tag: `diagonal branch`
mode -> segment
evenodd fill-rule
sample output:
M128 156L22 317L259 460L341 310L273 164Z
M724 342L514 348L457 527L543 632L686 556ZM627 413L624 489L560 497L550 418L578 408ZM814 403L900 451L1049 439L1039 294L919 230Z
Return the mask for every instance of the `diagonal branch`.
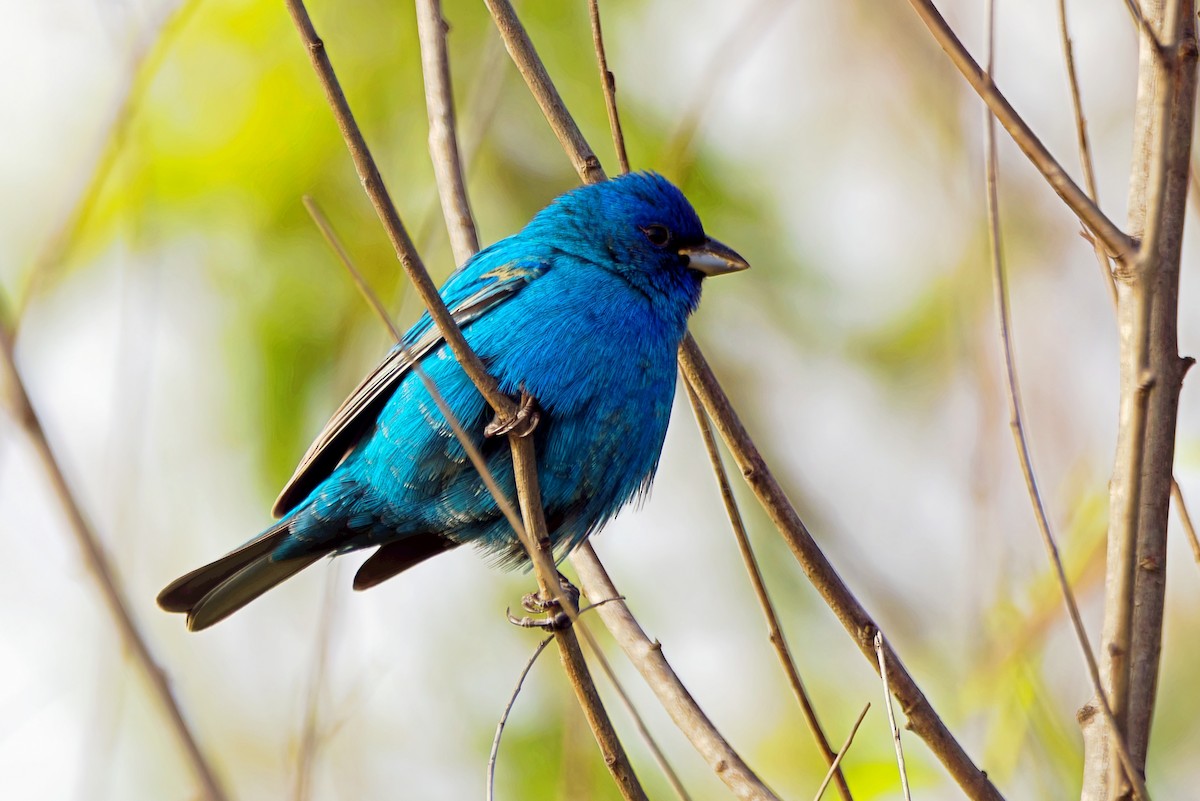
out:
M623 600L615 600L597 608L597 613L670 716L703 758L737 798L743 801L780 801L732 748L699 707L678 678L663 655L661 645L647 637ZM589 543L585 542L572 552L570 559L589 598L618 598L617 591Z
M1132 257L1136 250L1136 243L1109 219L1078 185L1069 176L1030 128L993 84L985 79L983 71L971 56L930 0L910 0L911 5L967 81L986 103L1017 144L1056 192L1081 221L1104 246L1108 254L1121 263Z
M694 387L758 499L787 542L809 578L871 663L875 663L872 641L877 626L842 581L810 535L746 431L695 342L689 334L680 350L680 364L685 376ZM486 0L506 43L511 54L533 95L585 183L603 179L597 160L555 90L547 92L545 84L536 82L532 76L546 76L545 69L507 0ZM897 678L892 688L909 718L909 726L922 738L972 800L999 801L1003 798L987 776L972 761L941 720L894 652L888 654L888 663L896 668Z
M224 801L228 798L211 765L201 750L172 691L167 675L160 667L144 634L138 626L109 557L78 502L48 441L42 421L31 403L26 387L16 365L12 323L0 298L0 360L12 393L13 419L25 432L37 453L89 571L93 576L104 602L116 624L122 640L148 679L157 703L165 713L187 761L200 784L203 795L209 801Z
M630 166L616 102L616 92L615 77L608 67L602 32L598 0L589 0L589 9L594 48L596 53L608 118L621 173L624 174L630 172Z
M345 97L322 42L316 32L302 0L284 0L306 48L365 189L404 268L443 337L459 363L499 417L508 418L515 412L513 400L504 395L467 343L425 269L398 214ZM555 598L574 621L578 613L559 585L548 538L538 490L532 438L510 435L514 473L524 524L508 516L532 563L543 598ZM566 671L603 754L605 763L626 800L641 801L646 797L637 780L593 684L574 632L568 628L555 634ZM500 508L506 506L501 495L493 493ZM479 470L486 483L486 469Z
M830 770L837 783L839 794L844 801L851 801L852 796L842 771L836 764L840 761L838 753L832 750L799 673L754 553L726 471L720 457L708 417L694 388L686 379L684 384L711 465L717 480L721 497L741 555L768 626L768 635L799 704L804 718L822 755L830 765Z

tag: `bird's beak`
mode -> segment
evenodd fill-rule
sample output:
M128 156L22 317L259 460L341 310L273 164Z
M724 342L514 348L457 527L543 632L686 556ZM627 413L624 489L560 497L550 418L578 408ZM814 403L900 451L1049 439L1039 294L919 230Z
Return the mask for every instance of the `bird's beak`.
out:
M741 271L749 268L749 263L735 251L717 240L707 237L704 242L698 245L680 248L679 253L689 259L688 267L708 277Z

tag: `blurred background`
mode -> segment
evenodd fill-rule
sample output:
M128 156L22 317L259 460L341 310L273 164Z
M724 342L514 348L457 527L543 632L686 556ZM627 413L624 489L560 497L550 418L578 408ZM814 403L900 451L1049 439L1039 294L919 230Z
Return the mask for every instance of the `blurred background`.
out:
M274 497L323 421L386 349L389 341L299 204L312 193L403 327L417 314L282 3L250 0L49 0L0 5L8 67L0 72L0 290L19 323L17 362L69 481L114 561L124 591L205 751L235 799L480 799L494 726L537 637L504 621L533 578L493 571L470 550L452 552L362 595L348 587L359 554L314 567L210 631L194 635L153 604L163 584L263 529ZM1012 799L1077 795L1082 745L1074 715L1091 692L1034 524L1009 435L986 249L981 106L904 2L606 0L601 7L632 163L680 182L710 231L751 260L753 271L711 284L692 328L811 530L976 761ZM0 796L16 799L192 799L199 792L161 711L122 644L29 442L3 410L0 436ZM811 798L825 771L769 644L685 400L679 397L653 496L594 540L618 587L705 710L763 778L786 798ZM1107 489L1116 429L1117 369L1114 317L1092 252L1071 215L1001 132L1002 218L1029 435L1052 519L1094 639L1098 639ZM401 212L438 282L453 269L426 149L427 129L413 9L408 3L312 1L310 11ZM503 50L482 3L445 0L456 97L481 240L505 237L577 178ZM900 796L879 679L810 586L747 492L743 507L801 671L835 748L867 700L874 704L843 766L856 799ZM499 799L617 799L553 652L535 666L508 725L496 772ZM1136 59L1134 30L1120 2L1068 4L1104 210L1124 220ZM1194 666L1200 655L1200 569L1173 527L1160 700L1149 762L1149 785L1159 797L1185 797L1200 782ZM1032 0L999 2L997 82L1062 163L1078 175L1073 121L1053 5ZM525 0L518 7L567 102L607 168L615 170L583 0ZM729 797L612 646L610 658L696 800ZM1175 471L1185 496L1200 504L1200 408L1184 388ZM909 778L922 799L962 797L922 742L906 735ZM1200 352L1195 236L1184 248L1182 353ZM651 798L671 795L608 686L600 685ZM971 49L981 54L981 4L946 0L941 7Z

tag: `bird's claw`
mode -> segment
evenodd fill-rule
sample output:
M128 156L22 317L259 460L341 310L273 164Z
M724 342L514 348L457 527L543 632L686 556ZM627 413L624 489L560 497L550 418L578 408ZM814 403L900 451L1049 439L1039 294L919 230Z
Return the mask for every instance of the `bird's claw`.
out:
M540 412L536 398L532 395L521 385L520 389L521 395L519 405L515 413L511 417L503 418L497 416L484 428L485 437L494 437L510 433L522 438L531 434L537 426L540 420Z
M525 594L522 599L522 608L532 614L544 614L554 612L545 618L515 617L506 609L506 615L511 624L524 628L538 628L550 631L560 631L569 628L572 624L571 616L563 609L556 597L546 597L542 591ZM570 602L574 609L578 609L580 591L560 572L558 576L560 589Z

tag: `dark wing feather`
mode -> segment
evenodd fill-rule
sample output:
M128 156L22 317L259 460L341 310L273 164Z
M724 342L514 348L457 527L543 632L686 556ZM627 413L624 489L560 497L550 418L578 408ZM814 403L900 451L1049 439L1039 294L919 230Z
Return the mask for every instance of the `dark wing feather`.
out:
M366 376L335 412L306 452L296 470L275 501L272 513L281 518L302 501L331 473L372 426L396 387L409 371L414 361L420 361L444 341L435 325L430 325L426 316L414 331L424 329L415 340L407 343L407 349L395 347L374 370ZM459 327L465 327L504 300L510 297L543 272L542 266L524 267L507 265L485 275L491 280L481 288L464 298L450 310Z

